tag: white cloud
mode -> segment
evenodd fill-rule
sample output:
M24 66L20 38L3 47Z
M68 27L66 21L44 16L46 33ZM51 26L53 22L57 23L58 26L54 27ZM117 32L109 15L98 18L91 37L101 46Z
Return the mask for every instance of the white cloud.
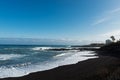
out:
M120 12L120 8L116 8L116 9L110 11L108 12L112 14L115 13Z
M113 36L111 35L116 36L120 35L120 30L113 30L115 31L108 32L101 35L101 36L105 37L104 36L106 37Z
M120 30L114 30L109 32L108 32L100 35L101 38L105 40L106 39L110 38L110 36L115 36L115 37L118 41L120 38Z
M120 12L120 8L117 8L113 10L107 12L106 16L105 16L102 18L96 21L92 24L93 26L104 23L105 22L113 18L118 15L120 15L120 14L116 14Z
M97 25L102 23L110 19L108 18L103 18L99 20L92 24L93 25Z

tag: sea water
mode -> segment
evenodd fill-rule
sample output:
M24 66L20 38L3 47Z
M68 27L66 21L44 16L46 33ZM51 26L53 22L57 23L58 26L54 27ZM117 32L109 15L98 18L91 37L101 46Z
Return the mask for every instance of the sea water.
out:
M72 50L63 50L58 51L50 50L51 49L58 49L62 48L66 49L70 49L70 46L64 46L56 45L58 46L48 45L50 46L44 45L37 46L29 45L0 45L0 78L13 77L17 77L26 75L33 72L41 71L51 69L59 66L71 64L74 64L80 61L86 60L92 58L96 58L95 53L92 52L94 51L88 51Z

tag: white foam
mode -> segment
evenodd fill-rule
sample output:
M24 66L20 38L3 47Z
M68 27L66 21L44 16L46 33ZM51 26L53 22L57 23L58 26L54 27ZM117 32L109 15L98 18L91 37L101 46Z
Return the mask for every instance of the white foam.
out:
M16 77L26 75L32 72L34 72L46 70L54 68L60 66L70 64L74 64L79 62L80 61L86 60L92 58L97 58L97 56L94 56L95 54L91 54L91 51L85 51L81 52L69 52L58 55L55 57L53 57L54 61L51 61L47 62L40 64L42 63L39 64L26 66L18 67L5 68L7 67L3 68L2 66L0 69L0 78L11 77ZM81 55L93 55L93 56L87 57Z
M32 50L47 50L52 48L50 47L36 47L32 48Z
M63 54L59 54L53 57L58 57L65 56L67 54L65 53L61 53Z
M68 49L72 51L71 49L73 48L65 47L67 48L63 47L35 47L31 49L33 50L37 50L35 51L41 50L39 51L46 50L57 49ZM53 51L54 51L55 50L53 50Z
M16 77L21 75L25 75L26 73L24 71L17 68L12 67L10 68L9 68L4 67L0 68L0 78L11 77Z
M91 52L93 51L84 51L82 52L78 52L72 53L74 52L69 52L69 54L68 53L64 54L66 53L59 55L55 56L58 58L59 57L64 57L65 56L66 58L60 60L55 63L59 66L62 65L72 64L76 63L80 61L86 60L92 58L97 58L97 56L94 56L96 55ZM70 56L66 57L68 54L69 55ZM84 55L86 56L83 56ZM89 57L88 58L88 56L89 56Z
M9 60L15 58L20 58L26 55L13 54L0 54L0 60Z

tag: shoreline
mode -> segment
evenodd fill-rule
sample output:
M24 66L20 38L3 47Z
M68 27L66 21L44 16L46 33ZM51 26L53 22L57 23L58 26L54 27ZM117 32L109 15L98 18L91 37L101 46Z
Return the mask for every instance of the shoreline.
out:
M17 68L17 70L15 65L14 67L16 68L10 69L12 70L6 69L1 69L0 78L0 79L4 78L13 77L19 77L23 76L28 75L31 73L39 72L49 70L56 68L60 66L63 66L75 64L79 62L94 58L98 58L98 56L92 51L76 51L74 52L75 51L69 52L68 52L60 54L58 54L52 57L59 60L57 60L46 62L47 63L40 65L42 64L34 65L28 65L28 66L23 68L22 66L21 71L20 70L20 68ZM5 75L8 74L8 76ZM15 71L18 70L19 70L19 71ZM18 73L21 72L20 74ZM17 75L18 74L20 75Z
M112 76L109 74L115 73L113 74L118 75L120 76L119 74L120 74L120 72L117 73L117 70L120 70L120 66L119 68L120 63L120 59L115 57L107 56L103 56L99 55L99 58L90 59L83 61L81 61L76 64L67 65L63 66L60 66L56 68L44 71L40 71L32 73L29 74L21 77L17 77L7 78L0 79L1 80L108 80L110 79L106 79ZM119 80L120 78L119 76Z
M91 50L95 51L95 52L98 57L98 58L89 59L87 60L77 62L79 63L74 64L59 66L59 67L48 70L35 72L29 74L21 77L12 77L0 79L1 80L120 80L120 59L119 55L120 49L119 51L120 47L120 42L116 43L115 43L108 45L106 45L102 47L99 49Z

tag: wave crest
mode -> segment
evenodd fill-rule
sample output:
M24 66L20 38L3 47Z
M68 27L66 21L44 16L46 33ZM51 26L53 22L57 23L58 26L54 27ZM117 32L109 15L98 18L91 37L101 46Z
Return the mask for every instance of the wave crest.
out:
M50 47L36 47L32 48L32 50L48 50L52 48Z
M24 55L12 54L0 54L0 60L9 60L15 58L20 58L26 56Z

